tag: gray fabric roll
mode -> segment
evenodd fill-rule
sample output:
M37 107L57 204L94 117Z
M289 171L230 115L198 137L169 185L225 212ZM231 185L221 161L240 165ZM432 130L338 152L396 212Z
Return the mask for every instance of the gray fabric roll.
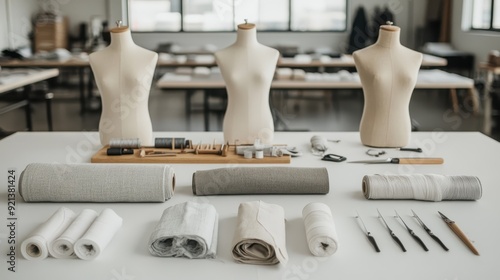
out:
M327 194L329 191L329 180L327 168L309 168L287 167L236 167L234 168L225 168L202 171L197 171L193 174L192 185L193 193L196 195L241 194Z
M152 255L163 257L184 257L193 259L198 258L215 258L217 246L218 228L218 215L213 205L205 203L198 203L189 201L184 203L178 204L165 209L161 218L151 235L149 241L150 246L149 250Z
M174 171L169 165L155 164L70 164L46 163L32 163L27 166L20 176L19 185L20 194L26 202L41 202L45 201L56 202L163 202L171 198L174 192L175 178Z

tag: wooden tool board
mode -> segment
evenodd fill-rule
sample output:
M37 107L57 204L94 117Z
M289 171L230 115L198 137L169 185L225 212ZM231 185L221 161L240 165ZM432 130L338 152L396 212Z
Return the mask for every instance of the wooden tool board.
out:
M230 163L253 164L289 164L291 160L290 156L286 155L279 157L265 157L262 159L251 158L253 159L246 159L241 155L237 155L235 152L235 146L230 146L227 153L227 156L223 156L214 154L203 154L183 153L179 153L174 156L150 157L140 157L140 149L134 149L134 154L114 156L108 156L106 152L109 146L105 146L92 156L91 161L93 163L167 163L188 164L192 163L199 164L225 164ZM159 150L167 152L180 152L180 150L154 148L154 150Z

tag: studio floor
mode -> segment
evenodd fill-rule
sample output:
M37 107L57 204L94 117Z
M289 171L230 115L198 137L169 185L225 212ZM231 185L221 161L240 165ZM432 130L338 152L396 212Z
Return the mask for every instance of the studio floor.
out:
M363 106L363 97L361 91L339 90L332 92L275 92L272 96L273 106L280 117L275 130L344 131L357 131L362 114ZM465 93L459 91L460 112L454 113L451 108L451 100L447 90L418 90L413 93L410 105L410 115L417 130L422 131L481 131L483 119L482 114L475 115L470 112ZM185 102L185 92L179 91L162 91L153 87L149 101L149 108L154 131L204 131L204 122L202 110L193 110L190 120L186 119ZM78 89L73 86L63 86L57 85L51 87L55 97L52 102L53 124L55 131L97 131L100 116L99 99L94 99L91 103L91 107L97 108L80 115L80 105L78 97ZM17 110L0 116L0 128L5 131L10 132L25 130L25 116L23 110ZM34 103L33 108L34 131L48 131L45 103ZM210 130L222 131L222 115L210 113ZM202 100L202 92L197 92L192 99L193 108L200 108ZM500 140L500 133L495 129L492 137Z

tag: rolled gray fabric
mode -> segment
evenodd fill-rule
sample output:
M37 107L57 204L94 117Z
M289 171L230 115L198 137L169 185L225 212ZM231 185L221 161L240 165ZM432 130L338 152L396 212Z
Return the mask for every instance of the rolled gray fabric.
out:
M70 164L48 163L33 163L28 165L21 174L19 182L19 190L20 194L26 202L41 202L45 201L56 202L163 202L173 197L175 182L174 170L170 166L161 164Z
M163 257L184 257L193 259L204 258L215 258L217 246L218 228L218 215L214 206L206 203L198 203L189 201L184 203L178 204L165 209L161 218L151 235L149 241L150 245L149 250L152 255Z
M278 205L265 203L261 201L241 203L238 210L238 217L237 226L233 240L233 246L232 254L234 259L238 262L248 264L272 265L280 263L286 264L288 260L288 256L286 248L285 218L284 213L284 209Z
M192 184L193 194L201 196L206 195L233 194L327 194L329 191L329 180L327 168L309 168L287 167L236 167L234 168L225 168L202 171L196 171L193 175Z

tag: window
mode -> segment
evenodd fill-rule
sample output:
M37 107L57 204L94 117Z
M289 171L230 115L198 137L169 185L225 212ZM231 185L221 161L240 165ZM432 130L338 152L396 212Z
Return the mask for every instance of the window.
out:
M483 30L493 30L500 31L500 0L473 0L472 7L472 29Z
M219 0L128 0L129 20L132 32L176 32L180 31L195 32L233 31L246 20L257 25L258 30L263 31L345 31L347 23L347 0Z

